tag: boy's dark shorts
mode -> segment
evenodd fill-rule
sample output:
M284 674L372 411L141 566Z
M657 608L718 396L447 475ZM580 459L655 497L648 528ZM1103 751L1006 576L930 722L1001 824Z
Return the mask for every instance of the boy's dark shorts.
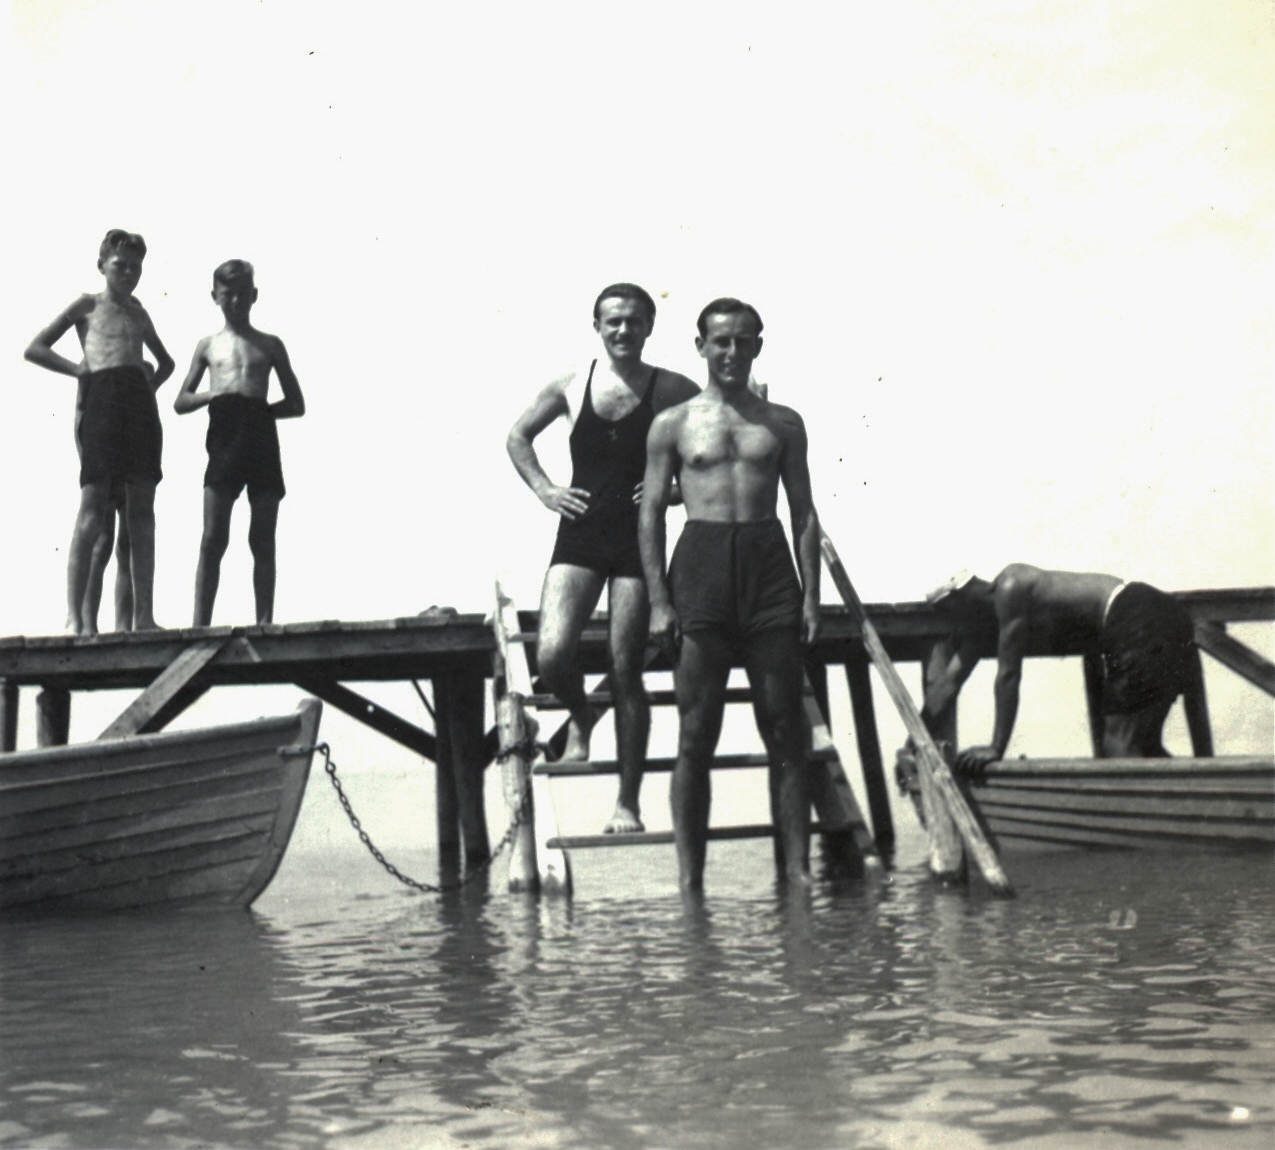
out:
M80 484L158 483L161 479L162 429L154 392L143 370L136 365L124 365L94 371L81 377L85 386L83 408L79 426L79 441L81 452Z
M1146 583L1127 583L1112 603L1101 634L1101 652L1103 667L1102 714L1129 714L1150 706L1170 704L1190 683L1194 668L1194 622L1185 608L1172 597Z
M232 393L216 397L209 403L209 421L206 444L209 459L203 483L236 500L246 485L250 499L260 495L282 498L285 494L276 421L265 400Z
M714 630L736 645L764 631L787 628L797 642L802 618L802 593L788 543L778 519L740 523L688 520L674 550L669 569L670 595L683 632Z

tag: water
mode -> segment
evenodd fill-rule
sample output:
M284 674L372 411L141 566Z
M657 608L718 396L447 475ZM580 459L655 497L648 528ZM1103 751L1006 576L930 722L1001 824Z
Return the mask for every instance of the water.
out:
M581 893L569 906L508 897L497 883L436 900L397 890L354 854L297 854L253 913L140 915L5 924L0 951L0 1145L65 1147L494 1147L669 1148L1083 1146L1267 1147L1275 1143L1275 919L1270 858L1114 854L1009 860L1021 896L1011 901L933 887L919 866L918 843L910 840L890 881L818 888L810 901L784 899L772 888L766 846L731 842L710 847L708 899L685 906L673 891L673 856L662 848L577 855Z

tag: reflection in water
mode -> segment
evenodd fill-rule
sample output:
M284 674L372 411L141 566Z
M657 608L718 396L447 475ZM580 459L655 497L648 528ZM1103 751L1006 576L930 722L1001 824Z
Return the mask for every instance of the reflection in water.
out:
M1025 1141L1063 1148L1102 1132L1104 1146L1190 1145L1267 1146L1275 1133L1275 923L1268 859L1108 855L1015 865L1018 900L934 888L918 870L897 872L889 882L820 887L808 898L753 885L683 902L675 893L540 903L475 886L433 901L377 887L322 906L278 897L263 914L137 916L7 923L0 944L0 1146L547 1146L577 1147L996 1146ZM724 844L713 865L724 874L768 869L751 844Z

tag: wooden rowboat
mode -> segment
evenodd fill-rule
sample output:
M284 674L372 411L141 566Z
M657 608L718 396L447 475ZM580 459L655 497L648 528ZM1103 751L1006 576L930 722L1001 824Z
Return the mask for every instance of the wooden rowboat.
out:
M0 910L111 910L163 904L247 907L261 894L275 874L292 833L306 785L323 705L308 698L291 714L232 725L0 754Z
M1275 844L1275 759L1269 756L1231 756L1207 758L1123 759L1057 759L1011 760L990 764L981 778L968 783L979 812L1003 849L1011 851L1106 847L1125 848L1272 848Z

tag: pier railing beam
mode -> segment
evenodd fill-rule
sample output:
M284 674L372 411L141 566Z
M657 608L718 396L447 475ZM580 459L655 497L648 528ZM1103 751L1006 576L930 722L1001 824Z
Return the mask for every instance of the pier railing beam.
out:
M16 742L19 696L19 688L17 683L7 679L0 679L0 753L16 750Z
M929 848L928 868L935 877L945 882L964 882L968 880L968 863L959 831L942 796L929 782L926 771L921 771L922 804L927 828ZM950 767L957 745L957 707L955 698L938 715L930 718L929 729L940 751ZM923 697L928 694L931 683L944 674L953 654L950 640L942 639L930 645L922 661Z
M63 745L67 744L69 736L70 708L71 698L69 689L57 687L46 687L39 692L36 699L37 723L37 745L42 747Z

